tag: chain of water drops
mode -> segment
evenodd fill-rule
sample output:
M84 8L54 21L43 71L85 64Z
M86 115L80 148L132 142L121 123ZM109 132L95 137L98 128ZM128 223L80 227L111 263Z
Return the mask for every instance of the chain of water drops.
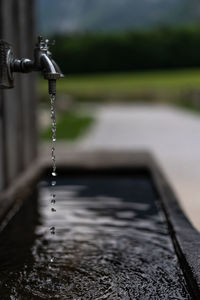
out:
M53 176L51 183L51 210L52 212L56 212L55 206L56 202L56 196L54 186L55 188L56 182L55 177L57 176L56 169L56 157L55 152L56 134L56 121L55 108L55 104L56 96L54 95L50 95L51 111L52 132L52 144L51 151L52 169L52 178ZM51 226L50 228L50 232L53 236L55 233L55 226ZM50 260L51 264L54 261L54 257L51 257Z

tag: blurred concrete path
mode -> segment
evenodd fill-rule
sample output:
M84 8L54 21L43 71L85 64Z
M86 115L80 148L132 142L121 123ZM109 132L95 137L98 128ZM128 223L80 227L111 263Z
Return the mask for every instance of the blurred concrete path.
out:
M170 183L178 197L183 208L193 224L200 230L200 116L167 106L118 105L105 105L98 109L97 114L97 120L95 125L89 134L80 144L81 148L85 150L103 149L116 150L122 149L125 150L139 150L139 149L151 151L157 160L167 176Z

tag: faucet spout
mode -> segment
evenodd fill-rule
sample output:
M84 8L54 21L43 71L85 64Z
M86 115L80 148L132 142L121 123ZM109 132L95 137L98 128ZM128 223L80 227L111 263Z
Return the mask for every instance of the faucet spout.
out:
M36 45L35 52L35 64L38 68L43 74L45 79L47 79L49 84L49 94L51 95L55 95L56 93L56 80L57 80L64 77L59 67L55 61L51 58L51 53L49 50L49 40L45 40L45 42L40 36L38 39L38 44Z
M64 78L64 75L62 73L60 68L56 62L52 59L52 62L56 70L60 75L60 78Z
M46 74L50 73L51 74L56 74L54 75L58 74L58 79L60 76L61 75L57 72L52 60L52 59L49 58L47 54L42 54L40 58L41 60L41 65L43 73Z
M60 78L64 77L62 73L61 74L60 69L56 68L55 62L49 57L45 54L42 54L41 57L41 62L42 72L44 76L44 78L48 80L48 86L49 94L51 95L55 95L56 93L56 80L60 79Z

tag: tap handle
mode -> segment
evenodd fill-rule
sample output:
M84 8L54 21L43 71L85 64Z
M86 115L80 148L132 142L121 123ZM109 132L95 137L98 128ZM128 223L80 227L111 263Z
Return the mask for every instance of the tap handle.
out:
M43 48L45 45L45 44L44 40L42 36L38 36L38 43L35 45L39 47L39 48Z
M44 39L41 35L40 37L39 35L38 40L37 46L42 50L48 50L49 48L49 46L54 45L55 45L55 40L50 41L49 39Z
M51 46L55 45L55 40L49 41L51 40L45 39L45 43L47 46Z

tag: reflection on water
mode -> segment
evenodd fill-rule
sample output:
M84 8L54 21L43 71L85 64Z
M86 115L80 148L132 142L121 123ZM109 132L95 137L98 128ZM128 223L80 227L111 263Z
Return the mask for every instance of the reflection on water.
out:
M1 235L0 256L0 299L18 299L71 299L75 300L138 299L191 299L187 292L183 278L162 216L159 212L155 203L156 197L147 176L132 177L125 177L67 178L63 178L56 187L57 203L57 213L53 214L48 210L50 198L49 185L44 183L40 185L38 201L29 199L24 207L10 223ZM53 238L49 230L53 225L56 229L56 233ZM49 265L50 257L55 257L55 261Z

